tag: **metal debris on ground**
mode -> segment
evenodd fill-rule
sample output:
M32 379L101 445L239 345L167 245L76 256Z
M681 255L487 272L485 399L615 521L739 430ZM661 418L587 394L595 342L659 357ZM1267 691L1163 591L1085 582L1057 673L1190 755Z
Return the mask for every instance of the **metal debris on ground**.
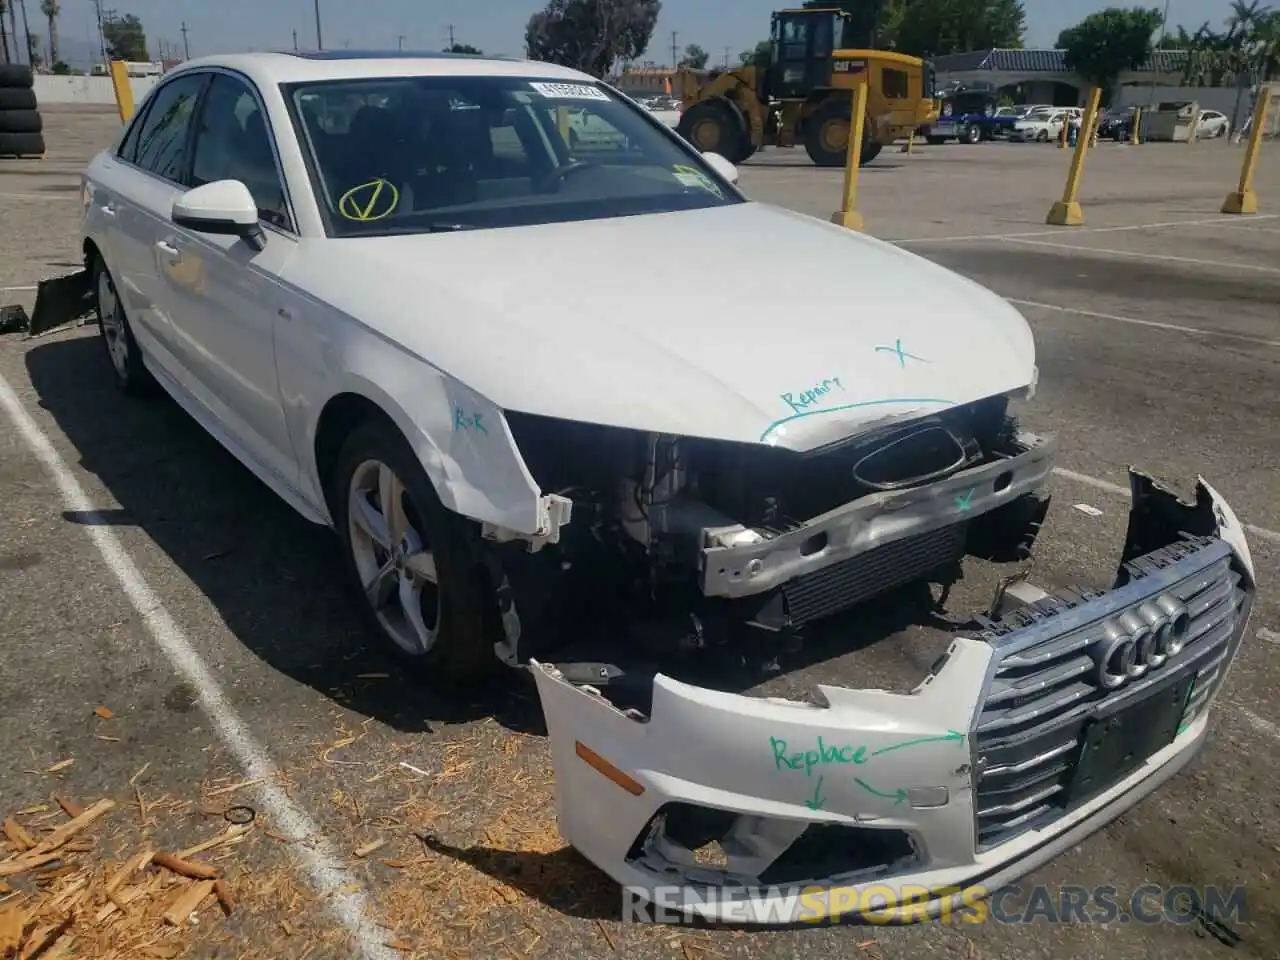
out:
M1091 517L1099 517L1103 515L1102 510L1085 503L1078 503L1073 505L1073 509Z
M216 904L229 917L234 901L222 867L196 858L201 854L237 842L252 828L232 825L211 839L174 854L144 843L121 863L103 854L101 829L118 805L107 797L85 807L59 794L54 796L58 806L35 804L5 818L0 846L0 957L7 958L173 958L187 952L181 931L188 929L198 911Z

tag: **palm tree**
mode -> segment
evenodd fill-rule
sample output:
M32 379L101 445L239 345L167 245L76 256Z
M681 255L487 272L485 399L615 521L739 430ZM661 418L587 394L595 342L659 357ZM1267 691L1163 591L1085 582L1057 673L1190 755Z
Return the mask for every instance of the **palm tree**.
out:
M40 0L40 11L46 18L48 29L49 69L59 61L58 50L57 20L60 14L60 5L58 0Z
M4 21L4 14L6 7L6 0L0 0L0 63L9 63L10 59L8 39L8 30Z

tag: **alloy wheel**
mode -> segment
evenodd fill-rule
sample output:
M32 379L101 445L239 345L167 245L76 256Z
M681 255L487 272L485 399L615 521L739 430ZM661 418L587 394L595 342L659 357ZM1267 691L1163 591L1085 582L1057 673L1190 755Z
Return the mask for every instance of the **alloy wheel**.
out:
M102 333L111 362L118 376L123 380L127 380L129 376L129 349L127 336L117 294L110 276L105 269L99 273L97 288L97 301Z
M384 631L406 653L416 657L427 654L437 642L440 620L440 594L435 560L402 479L385 463L372 459L362 462L352 475L348 492L348 521L350 549L364 594Z

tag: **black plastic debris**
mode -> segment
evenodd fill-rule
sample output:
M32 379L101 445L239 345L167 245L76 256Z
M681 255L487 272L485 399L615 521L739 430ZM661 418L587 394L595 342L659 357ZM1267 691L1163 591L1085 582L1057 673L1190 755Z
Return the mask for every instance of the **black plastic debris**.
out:
M0 306L0 335L4 334L22 332L27 330L29 326L29 320L25 310L21 305Z
M73 273L40 281L37 288L37 297L29 327L29 333L34 336L65 324L73 322L89 315L93 307L90 292L89 274L86 269Z

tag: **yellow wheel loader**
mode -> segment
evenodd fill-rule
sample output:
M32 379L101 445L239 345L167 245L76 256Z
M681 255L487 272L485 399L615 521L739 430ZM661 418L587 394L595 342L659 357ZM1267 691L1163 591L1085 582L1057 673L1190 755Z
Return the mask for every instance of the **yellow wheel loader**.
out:
M917 57L858 47L852 18L840 10L807 8L781 10L772 15L770 63L766 66L749 65L716 74L694 88L691 75L686 74L681 118L676 131L700 151L718 153L739 164L763 146L793 147L802 143L814 163L827 168L845 164L851 125L852 90L857 83L868 83L868 97L860 164L870 162L884 146L937 119L937 103L933 98L934 76L931 64Z

